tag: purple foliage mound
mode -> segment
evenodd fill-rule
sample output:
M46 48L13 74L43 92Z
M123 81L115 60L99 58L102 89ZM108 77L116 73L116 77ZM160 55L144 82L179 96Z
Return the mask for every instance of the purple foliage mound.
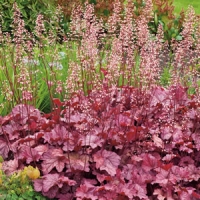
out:
M138 199L149 200L193 200L200 199L200 112L200 105L194 96L188 97L186 89L180 86L172 86L167 89L160 87L155 87L148 91L130 87L106 87L100 91L92 91L86 96L82 93L76 93L64 104L57 99L53 100L57 107L51 114L42 114L32 106L24 105L17 105L9 115L0 118L0 154L6 160L3 164L3 170L9 174L28 165L36 166L40 169L41 177L34 181L34 188L45 196L62 200L79 199L104 200L108 199L115 200Z

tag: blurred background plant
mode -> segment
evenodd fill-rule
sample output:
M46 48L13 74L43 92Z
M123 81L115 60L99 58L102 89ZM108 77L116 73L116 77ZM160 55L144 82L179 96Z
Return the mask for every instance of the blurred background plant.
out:
M158 25L162 24L164 28L164 39L168 41L170 43L172 39L182 40L181 39L180 33L182 29L182 25L185 15L185 11L191 2L186 2L188 1L182 2L181 0L181 4L176 0L174 3L174 0L153 0L153 9L154 17L149 23L149 27L152 33L156 34L157 33ZM94 4L95 14L98 18L102 18L104 23L106 23L110 15L112 15L114 7L113 6L113 1L111 0L90 0L88 1L90 4ZM78 5L85 5L83 4L87 1L86 0L76 0L72 2L67 0L56 0L56 4L60 6L61 6L64 16L65 22L65 26L67 26L70 21L70 17L72 12L72 9ZM142 0L133 0L135 8L134 10L134 14L135 18L136 18L141 15L142 11L145 6L145 2ZM123 6L123 4L127 5L127 0L123 1L124 0L119 0L119 1ZM178 8L175 9L174 5L177 5ZM181 6L183 6L184 10L180 9ZM66 30L70 30L69 29L65 27ZM176 14L175 16L175 12L176 10Z
M22 14L25 24L25 28L30 32L34 30L36 18L37 18L38 14L42 14L44 18L46 31L48 31L56 27L62 29L63 33L59 35L61 42L65 34L69 33L69 27L71 19L72 10L79 5L83 6L88 0L76 0L72 1L66 0L27 0L1 0L0 9L0 20L3 32L7 32L11 33L13 28L12 25L13 7L13 3L16 2ZM149 23L149 27L152 33L156 33L160 22L164 28L164 39L169 41L170 43L172 38L179 40L181 40L180 33L182 29L182 25L184 18L186 12L182 10L182 6L186 10L189 4L197 4L194 2L189 2L186 0L180 4L179 1L169 0L153 0L153 9L154 17ZM111 14L112 15L114 9L112 0L89 0L88 3L94 5L95 14L97 17L102 19L105 24ZM145 4L144 0L133 0L135 6L134 13L135 17L140 16ZM55 12L58 12L57 8L60 7L59 13L59 17L57 21L52 20ZM118 0L122 5L127 3L127 0ZM58 17L58 13L56 14ZM173 6L176 5L176 7ZM197 12L198 15L198 9Z
M25 24L25 28L29 31L33 31L35 26L35 22L38 15L38 14L42 14L43 15L45 20L49 21L52 17L53 11L54 13L56 9L54 0L39 0L41 1L35 0L1 0L0 7L2 30L4 32L11 32L12 27L13 11L13 4L16 2L22 14ZM48 26L45 28L50 29Z
M149 22L150 31L155 34L157 33L158 28L159 24L162 24L164 31L164 39L171 43L172 39L180 40L182 39L180 35L181 29L182 31L182 26L185 16L185 15L184 11L181 11L179 15L177 17L174 15L174 11L173 0L167 0L169 1L163 0L153 0L153 9L154 17L152 21L153 22Z

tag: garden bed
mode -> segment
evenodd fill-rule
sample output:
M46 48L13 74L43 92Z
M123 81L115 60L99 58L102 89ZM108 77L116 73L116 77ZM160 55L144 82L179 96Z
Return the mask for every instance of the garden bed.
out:
M200 199L200 188L199 184L200 174L200 95L199 90L200 24L193 10L190 6L180 28L176 30L166 25L164 20L157 20L156 15L152 16L153 6L150 1L146 1L141 10L137 6L138 16L132 14L134 5L129 2L124 10L119 1L115 1L113 13L105 24L94 15L94 8L91 4L87 4L83 7L77 7L72 13L70 31L63 39L61 44L57 36L64 32L55 32L56 28L46 33L44 20L42 14L37 17L35 30L33 35L26 31L20 11L15 3L14 10L14 23L15 31L11 34L2 34L1 48L0 97L0 156L0 192L2 199L35 199L84 200L88 199L99 200L111 199L116 200L141 199L194 200ZM73 36L80 40L73 41Z

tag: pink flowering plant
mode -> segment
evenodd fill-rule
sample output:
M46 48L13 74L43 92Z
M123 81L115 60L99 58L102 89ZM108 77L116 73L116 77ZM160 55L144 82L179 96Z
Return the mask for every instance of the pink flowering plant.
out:
M3 98L1 106L7 105L11 110L9 114L0 117L0 154L3 158L2 169L8 176L29 166L39 169L40 177L33 180L34 190L49 199L70 200L104 200L108 199L117 200L139 199L144 200L195 200L200 199L200 100L199 91L200 23L197 18L192 7L188 9L181 34L182 40L172 40L170 44L164 39L163 26L159 24L157 33L153 35L149 30L148 23L153 19L152 12L153 6L151 0L146 0L141 14L135 19L133 15L134 4L131 0L124 6L117 0L114 4L114 9L106 24L94 15L94 8L92 4L85 4L74 9L71 18L70 33L64 37L62 45L57 44L59 30L46 33L45 24L40 14L37 19L34 38L23 27L23 23L18 9L15 4L15 19L16 31L13 38L8 36L7 47L3 46L1 50L4 59L1 63L3 72L0 76L4 82L0 83L2 89L0 98ZM47 95L50 108L49 113L41 112L40 106L45 98L40 99L40 95ZM7 56L11 49L15 49L12 58ZM5 43L6 34L2 34L2 44Z

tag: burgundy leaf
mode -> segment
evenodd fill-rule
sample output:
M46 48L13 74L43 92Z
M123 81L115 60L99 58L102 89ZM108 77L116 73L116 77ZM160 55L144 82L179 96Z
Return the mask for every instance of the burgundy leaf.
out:
M126 180L131 180L133 177L133 170L135 170L136 169L134 165L130 164L126 164L128 165L124 166L123 171L122 170L123 175Z
M60 149L53 149L51 150L51 149L47 151L49 152L45 152L42 157L43 162L42 165L42 169L44 174L46 174L50 172L55 166L58 172L62 172L63 168L64 169L66 161L67 161L66 157L64 155L62 150Z
M165 200L165 196L163 191L160 189L155 189L153 194L157 196L158 200Z
M123 127L125 127L130 126L132 121L130 112L127 111L122 114L119 114L118 117L117 122L116 120L117 124L118 125L119 125Z
M101 133L101 130L97 128L94 128L96 129L90 131L87 135L82 135L80 139L82 147L83 146L91 146L93 149L97 147L98 146L100 146L101 147L103 143L104 140L98 135Z
M9 145L5 140L0 138L0 154L5 160L8 156L9 150Z
M31 130L35 130L37 127L37 123L35 121L31 121L30 124L30 128Z
M182 128L179 126L175 126L173 130L173 136L172 134L173 140L173 141L177 143L182 142L183 142L183 138L182 140L183 135Z
M71 152L73 153L68 153L67 152L66 157L70 159L69 160L68 168L73 168L75 170L79 170L89 172L90 168L89 170L89 156L87 155L80 155L79 153L75 153Z
M142 157L143 158L142 167L145 171L149 171L156 168L160 166L160 158L159 154L151 155L153 154L147 153L145 154L143 154Z
M7 124L12 120L12 116L10 115L9 115L2 117L0 115L0 123L2 126Z
M103 142L103 138L102 140L99 136L91 135L93 134L89 135L86 135L85 140L86 141L82 140L82 145L87 146L91 146L93 149L97 147L97 146L101 147Z
M48 151L48 146L46 145L39 145L34 148L36 151L37 151L39 155L44 155L42 154Z
M24 124L22 125L26 124L27 120L31 118L32 117L34 117L36 119L40 119L41 117L40 111L39 110L34 108L35 107L28 105L20 104L16 106L12 109L11 114L14 119L18 121L19 120Z
M105 200L110 199L123 200L127 200L127 198L122 198L125 197L124 194L124 193L121 195L116 192L116 190L112 191L114 190L108 190L104 187L106 186L99 186L101 187L96 187L96 191L98 192L98 200Z
M179 199L182 200L191 200L191 195L186 192L187 191L182 191L179 196Z
M4 132L8 134L10 140L18 139L19 137L19 132L21 128L21 126L13 121L11 121L10 124L8 124L2 127Z
M184 167L190 165L194 165L194 160L189 156L185 156L183 157L182 157L179 163L180 166Z
M42 191L43 187L43 179L38 179L34 180L34 187L35 191L39 192Z
M157 136L155 135L154 134L152 138L154 143L156 147L160 148L164 148L164 144L162 140L163 139L161 139Z
M131 126L129 130L128 132L127 130L126 137L128 142L130 142L137 139L138 133L137 135L138 128L135 126Z
M191 181L193 180L197 181L200 177L200 170L193 165L189 165L185 167L173 166L172 168L172 172L178 181L184 180L185 181Z
M43 190L44 192L48 192L50 188L57 185L58 184L59 176L60 178L59 174L55 173L57 174L48 174L43 176Z
M21 147L20 145L19 155L19 159L25 159L27 164L29 164L33 161L39 161L39 160L41 157L36 150L28 146L22 145Z
M43 137L45 140L46 141L50 144L59 144L59 145L63 144L68 137L68 133L65 127L57 124L51 132L46 132Z
M76 141L74 140L73 136L70 138L65 142L64 141L63 150L67 152L72 151L73 151L76 145Z
M98 184L98 181L95 179L89 179L83 178L82 180L82 184L87 184L94 185L94 186Z
M108 176L101 173L99 173L95 171L94 170L93 174L96 175L98 181L101 183L104 181L108 181L109 182L113 180L113 176L112 178L109 174Z
M59 189L59 186L58 188L57 184L59 181L59 174L47 174L42 177L42 179L38 179L34 181L34 189L39 192L40 192L41 190L43 195L48 197L50 198L54 198L56 195Z
M15 160L4 161L2 165L2 169L6 175L10 175L16 171L18 167L18 160L17 159L13 159Z
M166 187L167 185L172 183L175 184L176 184L177 179L176 178L170 171L171 170L166 170L161 168L157 168L157 172L158 172L156 176L156 180L151 183L156 183L160 184L160 186Z
M33 135L29 135L23 138L20 138L18 141L19 144L30 145L28 146L32 145L31 146L36 144L39 139L43 137L44 133L42 132L38 132Z
M34 189L39 192L42 191L43 195L48 196L50 198L54 198L57 194L58 190L63 187L63 184L66 184L70 186L73 186L77 183L73 180L71 180L67 177L61 176L58 174L48 174L46 175L45 175L40 179L35 180L34 183Z
M151 174L147 172L145 172L141 166L141 165L136 166L134 163L134 165L132 164L128 164L123 168L122 173L123 177L127 180L132 180L133 183L138 183L136 184L142 185L146 184L148 182L152 182L153 178Z
M74 199L74 195L71 193L66 193L64 194L57 194L56 197L57 198L60 200L73 200Z
M167 171L168 171L172 168L173 164L174 163L170 163L166 164L162 163L161 166L161 168Z
M161 138L164 140L169 140L171 138L173 130L170 129L173 129L169 126L165 126L161 127Z
M83 121L86 117L86 115L81 113L74 113L70 115L70 123L74 124L78 124Z
M46 196L51 199L55 198L57 195L59 190L58 186L54 185L56 186L51 187L47 192L42 191L43 196Z
M118 166L120 163L121 158L116 153L109 151L105 150L101 150L99 151L93 155L94 160L96 163L96 167L102 169L100 170L105 170L112 176L114 176L116 173L116 169L117 171Z
M92 185L86 184L82 184L78 189L77 187L76 193L76 197L80 197L82 199L87 198L85 199L97 200L98 198L99 197L95 195L94 190L95 192L95 187Z
M130 182L126 184L120 184L117 190L117 193L124 196L124 194L127 198L128 196L128 199L133 199L136 195L135 185Z
M172 160L172 159L176 157L176 155L174 154L169 154L165 155L162 159L163 161L167 161L168 162Z
M66 151L66 152L75 150L74 148L76 147L77 149L81 148L81 139L79 139L85 136L81 136L79 132L75 131L74 132L70 132L69 131L68 136L64 143L63 150Z
M148 200L149 199L146 194L147 192L146 193L146 188L145 188L138 184L135 184L134 187L135 192L134 196L136 196L140 198L141 199Z
M187 101L188 97L187 99L187 89L183 87L180 85L176 86L171 86L170 90L173 95L175 102L181 104L185 101Z
M63 103L59 100L61 99L55 98L54 97L53 102L54 104L59 107L63 105Z
M200 134L198 134L194 133L193 135L192 133L192 137L195 144L197 150L200 151Z
M72 180L67 177L63 176L60 176L59 179L58 185L60 189L63 185L63 183L68 184L66 185L72 186L76 185L76 181Z
M188 153L189 154L193 152L193 146L192 142L180 142L176 144L181 144L181 146L179 148L180 151L184 151Z
M193 191L192 194L193 197L197 199L200 199L200 194L196 193L198 192Z
M168 91L165 89L161 87L156 87L152 90L154 91L151 91L152 97L150 104L151 108L152 106L156 106L159 103L164 103L165 101L165 105L171 104L170 103L169 98L169 91Z
M142 161L143 159L139 156L134 155L131 157L131 161L132 160L134 164Z

